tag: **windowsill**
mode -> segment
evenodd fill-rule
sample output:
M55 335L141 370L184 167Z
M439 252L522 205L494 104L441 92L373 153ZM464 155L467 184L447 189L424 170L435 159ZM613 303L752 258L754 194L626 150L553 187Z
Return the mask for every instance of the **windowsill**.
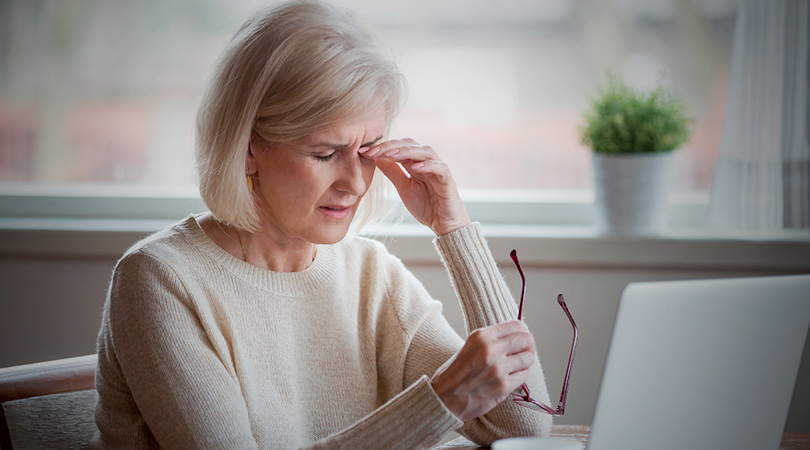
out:
M698 229L675 229L661 236L617 237L599 235L594 227L582 226L483 224L482 228L492 251L499 263L509 264L508 252L513 248L521 250L521 261L528 266L605 268L638 267L661 269L689 268L698 269L746 270L806 273L810 271L810 237L805 233L789 233L767 236L738 236ZM175 220L15 218L0 218L0 257L47 258L116 259L133 243L151 233L172 224ZM431 231L422 225L405 223L380 227L373 233L374 237L386 243L394 254L411 264L439 264L438 256L433 248Z
M548 267L611 268L629 267L669 269L685 268L787 272L810 272L810 234L803 232L759 235L713 230L704 226L708 208L707 196L695 196L674 201L671 206L671 229L661 236L647 237L616 237L600 235L594 227L592 199L587 193L577 192L511 192L507 195L497 195L493 192L462 192L471 219L480 221L493 253L500 263L511 264L508 255L512 248L520 249L523 264ZM136 241L181 219L189 214L206 210L205 205L194 190L149 191L120 188L70 187L57 192L52 187L0 186L0 257L10 258L97 259L115 260ZM441 263L433 247L431 230L410 220L399 224L383 226L369 233L387 244L392 252L408 263L434 265Z
M514 247L521 251L521 263L537 266L605 268L640 267L659 269L702 269L783 271L802 273L810 272L810 237L805 233L787 233L776 235L751 237L743 235L737 236L704 229L675 229L659 236L601 236L593 226L567 226L483 224L482 228L493 254L500 264L511 264L508 254ZM406 261L430 263L433 257L428 251L433 237L429 230L419 225L399 225L378 234L378 238L386 242L395 254Z

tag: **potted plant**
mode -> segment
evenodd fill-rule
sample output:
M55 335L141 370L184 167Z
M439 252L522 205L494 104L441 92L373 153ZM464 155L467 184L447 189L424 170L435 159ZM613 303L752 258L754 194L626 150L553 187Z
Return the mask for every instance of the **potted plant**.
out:
M650 235L659 234L665 226L667 219L667 202L672 152L687 140L691 133L685 107L677 97L660 86L649 93L635 91L614 77L609 76L607 84L591 102L590 109L585 113L586 124L582 130L582 142L593 150L593 166L596 198L595 209L598 229L604 234L617 235Z

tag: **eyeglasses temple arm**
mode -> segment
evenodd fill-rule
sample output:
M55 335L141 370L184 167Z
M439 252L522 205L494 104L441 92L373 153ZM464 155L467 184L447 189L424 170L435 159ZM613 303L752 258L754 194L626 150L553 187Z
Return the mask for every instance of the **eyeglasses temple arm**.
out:
M571 315L564 300L564 296L559 293L557 300L573 327L573 340L561 394L556 410L553 410L545 405L539 404L537 405L550 414L557 415L562 415L564 414L571 371L578 338L578 330L576 324ZM522 289L517 320L522 320L522 316L526 287L526 280L518 259L516 250L514 249L509 253L520 274L522 281ZM522 385L528 402L528 389L524 384Z
M510 257L511 257L520 274L522 281L522 288L518 314L517 320L522 320L522 314L523 310L524 300L526 289L526 282L524 274L518 260L516 249L513 249L510 253Z
M578 335L578 329L567 307L562 294L558 294L557 300L567 316L573 327L573 341L570 353L562 390L560 400L557 406L557 410L561 416L564 412L567 398L568 388L572 366L572 364L576 348Z

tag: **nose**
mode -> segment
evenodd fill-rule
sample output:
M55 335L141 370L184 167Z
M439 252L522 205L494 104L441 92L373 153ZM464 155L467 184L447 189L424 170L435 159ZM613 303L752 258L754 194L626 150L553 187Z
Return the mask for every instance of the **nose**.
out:
M344 166L340 172L340 175L335 184L336 189L350 194L356 196L364 195L368 187L365 177L368 168L359 153L353 152L351 157L345 158ZM373 171L373 162L370 167Z

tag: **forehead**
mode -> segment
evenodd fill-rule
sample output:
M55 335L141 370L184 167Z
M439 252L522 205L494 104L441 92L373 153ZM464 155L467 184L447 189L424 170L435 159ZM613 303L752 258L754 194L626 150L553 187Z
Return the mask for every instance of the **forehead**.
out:
M357 139L381 137L387 125L385 109L380 108L371 113L362 115L358 117L347 119L336 124L316 131L310 135L301 140L306 143L316 143L324 141L352 141Z

